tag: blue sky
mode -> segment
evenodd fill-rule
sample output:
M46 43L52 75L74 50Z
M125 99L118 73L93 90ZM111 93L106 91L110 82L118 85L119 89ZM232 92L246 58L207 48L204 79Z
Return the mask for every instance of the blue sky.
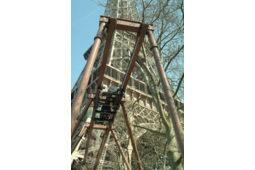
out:
M99 25L99 21L100 15L104 15L104 7L102 7L98 5L94 2L90 0L71 0L71 88L73 87L81 72L86 63L86 61L83 57L84 52L93 44Z

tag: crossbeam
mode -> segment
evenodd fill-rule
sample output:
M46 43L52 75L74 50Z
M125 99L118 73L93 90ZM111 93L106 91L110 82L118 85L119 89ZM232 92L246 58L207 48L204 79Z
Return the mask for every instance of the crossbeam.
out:
M142 22L133 21L122 19L120 19L118 18L116 25L116 29L124 31L134 32L136 33L141 30L140 29L143 24ZM100 16L100 22L110 22L108 21L112 18L105 16ZM154 29L152 24L151 23L148 27L148 30L152 30L153 31Z
M103 151L104 147L109 135L109 133L111 130L111 126L110 124L105 132L104 137L100 146L100 148L98 152L94 167L93 166L93 170L97 170L96 169L98 165L99 160Z
M109 127L104 125L99 125L95 124L93 128L94 129L101 130L105 130ZM88 127L86 128L90 127L90 123L85 123L85 127ZM111 129L113 130L116 128L113 126L111 126Z

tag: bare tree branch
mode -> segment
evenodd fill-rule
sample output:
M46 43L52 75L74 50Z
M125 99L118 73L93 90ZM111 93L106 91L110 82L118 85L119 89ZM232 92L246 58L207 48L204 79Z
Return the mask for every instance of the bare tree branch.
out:
M157 135L159 135L165 137L166 137L166 134L165 133L161 133L157 131L144 127L138 125L134 125L134 127L136 127L147 130L148 131Z
M179 89L182 81L184 77L184 73L183 73L181 78L179 82L176 90L173 96L173 99L175 97L178 92Z
M182 45L182 47L176 52L174 56L170 59L165 68L165 72L166 71L168 67L173 60L173 59L177 57L177 56L184 47L184 45ZM160 84L160 79L157 84L158 87Z

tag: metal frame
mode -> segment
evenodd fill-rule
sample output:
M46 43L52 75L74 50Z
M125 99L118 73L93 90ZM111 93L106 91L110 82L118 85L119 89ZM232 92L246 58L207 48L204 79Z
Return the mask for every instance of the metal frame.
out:
M90 75L98 52L102 37L105 27L106 23L104 22L100 22L100 26L96 37L95 38L95 39L92 50L90 54L90 56L84 70L82 79L78 89L76 97L75 97L73 106L71 110L71 136L80 110L80 108L82 103L86 90Z
M175 132L176 136L177 142L181 151L182 156L184 159L184 135L183 131L176 108L175 107L174 99L173 98L170 90L171 88L169 83L167 79L166 73L162 64L160 60L160 56L156 42L153 34L151 30L148 30L148 37L151 47L151 51L152 51L159 74L160 80L163 87L164 96L166 100L168 107L169 112L168 112L171 118Z
M85 116L87 111L91 104L93 100L91 99L90 99L84 109L78 121L75 125L74 129L71 134L71 138L72 140L80 124Z
M124 103L122 98L124 94L130 77L140 50L140 48L144 40L146 34L147 34L151 47L159 74L161 83L162 83L164 94L168 105L169 111L173 124L178 144L184 159L184 136L181 124L175 107L174 102L172 95L170 91L170 86L167 80L166 74L163 67L162 63L160 61L160 57L156 42L153 33L153 25L121 19L112 18L104 16L100 16L100 25L91 53L83 73L84 74L79 87L72 109L72 118L71 137L72 139L77 130L90 105L94 100L94 107L100 99L99 96L105 71L107 60L111 45L112 39L113 34L116 29L125 31L136 32L137 34L137 38L133 53L129 62L127 70L119 92L118 99L115 104L121 105L128 130L137 161L137 163L139 170L142 170L142 167L135 141L132 133L132 129L129 121ZM82 114L79 120L75 126L76 119L80 110L81 104L84 97L87 85L95 60L101 41L101 37L105 29L107 30L107 37L105 45L102 63L99 78L98 84L98 88L94 97L90 97L88 103L84 109ZM108 138L109 132L111 131L122 155L125 162L129 170L131 169L123 152L118 141L113 129L112 125L99 127L101 125L95 125L94 119L95 115L95 108L94 108L91 121L91 124L85 124L83 129L79 136L78 142L76 142L74 148L76 147L82 137L88 129L88 135L84 157L83 165L85 164L88 153L89 144L91 137L93 129L102 129L106 130L105 134L98 152L95 164L93 169L96 169L98 163L106 142Z
M131 168L127 160L121 147L120 142L119 142L117 137L114 131L112 129L111 132L119 149L121 154L128 169L129 170L131 170Z

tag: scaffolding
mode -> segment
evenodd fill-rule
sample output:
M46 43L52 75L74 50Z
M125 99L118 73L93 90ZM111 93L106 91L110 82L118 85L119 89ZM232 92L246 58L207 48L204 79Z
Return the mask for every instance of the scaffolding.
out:
M78 145L84 134L88 131L88 136L86 142L83 164L85 164L88 153L89 143L92 136L92 130L97 129L106 130L100 146L93 169L96 169L98 165L100 157L102 154L110 132L111 132L122 155L128 169L131 169L124 154L118 142L117 136L115 135L113 126L111 121L107 126L99 127L99 125L95 125L95 117L96 109L100 100L104 100L100 96L102 88L103 77L106 72L107 75L107 65L111 60L107 59L111 51L112 40L115 30L126 31L132 32L133 35L137 34L133 51L131 53L131 58L128 63L123 79L116 95L116 100L113 105L117 108L121 106L128 131L135 154L138 168L142 169L141 163L130 123L127 114L124 97L125 91L130 81L131 73L137 60L140 49L146 35L148 36L149 41L156 65L158 70L161 83L163 87L164 97L165 101L166 101L173 124L177 139L183 158L184 156L184 147L183 143L184 139L182 127L175 106L175 102L172 96L170 87L159 55L158 48L153 35L153 25L143 23L124 19L119 19L103 16L101 16L99 29L93 45L90 52L86 66L83 72L83 76L80 80L79 86L72 108L71 121L72 125L71 130L71 138L73 138L81 122L84 118L88 109L91 107L92 102L94 103L94 107L91 120L89 124L85 124L82 131L80 132L79 139L74 146L72 153ZM104 51L100 61L101 65L97 82L96 93L90 97L89 101L83 110L81 115L77 123L76 122L86 91L87 86L91 78L90 74L95 63L101 42L104 35L106 36L106 40L104 44ZM141 89L146 89L142 87Z

